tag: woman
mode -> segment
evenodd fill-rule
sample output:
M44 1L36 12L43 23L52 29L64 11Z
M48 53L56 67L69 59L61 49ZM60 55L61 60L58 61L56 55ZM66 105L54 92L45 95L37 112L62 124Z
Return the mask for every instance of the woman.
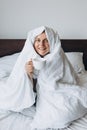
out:
M5 95L2 88L2 95L0 95L0 99L2 98L2 100L0 100L0 107L2 109L14 111L18 112L22 112L28 108L31 108L36 102L36 110L33 121L32 121L31 125L31 129L56 128L63 128L68 126L72 121L77 119L83 116L87 111L86 106L87 108L87 103L85 99L87 95L87 91L82 90L81 87L77 86L77 76L74 71L71 65L63 52L58 34L52 29L51 28L43 26L29 32L28 37L25 43L25 45L20 55L10 76L5 86L4 87L6 91ZM33 79L37 79L36 88L36 94L33 90L34 82L33 84ZM36 68L37 61L39 61L37 66ZM40 68L41 64L43 64L42 67L41 66ZM36 97L37 94L37 99Z
M47 56L46 55L50 53L50 45L45 32L44 30L42 33L35 37L35 42L34 40L33 46L37 54L39 54L39 56L43 58ZM34 68L32 58L31 60L27 62L25 67L26 71L30 78L34 78L32 77L34 72ZM58 46L59 46L61 45L57 45L55 48ZM59 42L58 44L60 44ZM75 76L74 78L76 78Z
M55 55L56 57L58 54L57 55L58 51L58 50L57 49L61 48L60 41L58 41L58 44L57 42L58 46L57 44L56 47L53 49L57 50L57 53L55 50L55 54L54 52L50 52L51 47L52 46L50 45L54 43L49 43L51 41L48 41L45 31L45 29L42 33L35 37L35 40L33 44L33 47L37 54L42 58L46 59L46 57L49 53L49 56L48 56L49 58L51 54L50 53L54 53ZM32 59L29 59L31 60L27 62L25 68L27 73L32 80L34 72L34 67ZM74 78L75 81L74 81L76 84L76 75L74 74L75 77ZM53 37L54 41L55 40L53 36L52 36L53 34L51 34L51 37ZM54 30L49 29L49 31L53 31ZM54 34L58 36L57 37L59 36L56 34L56 33ZM56 71L55 67L54 65L54 68ZM69 67L71 68L70 64ZM59 38L57 39L58 40L59 40ZM53 32L51 32L53 33L55 32ZM62 52L63 54L63 51ZM55 60L55 57L54 58ZM62 58L61 59L62 61Z
M36 35L34 36L34 40L32 43L32 44L34 51L32 51L34 56L35 54L33 53L37 53L36 59L40 59L38 60L40 61L44 60L45 63L42 69L40 70L39 70L34 66L33 62L35 58L33 57L26 63L25 68L28 75L31 80L36 78L37 80L36 89L33 89L37 91L36 109L36 113L33 121L31 125L32 128L63 128L69 125L71 121L77 119L86 113L87 111L84 107L78 112L80 113L77 112L79 107L81 107L79 103L78 108L73 102L78 100L73 97L72 99L72 103L70 103L72 93L74 92L72 91L78 91L77 82L77 76L74 71L71 65L67 59L61 47L61 45L59 37L57 33L53 29L46 27L41 27L33 31ZM36 31L37 33L39 29L43 29L38 34L34 32ZM74 112L76 113L72 114L70 114ZM73 87L73 90L70 88ZM35 87L35 85L32 86ZM69 90L70 94L68 92Z
M43 32L35 38L34 45L33 46L36 52L42 57L46 56L49 52L50 54L50 46L47 39L45 32L46 31ZM27 61L25 68L27 73L31 79L34 78L32 77L34 72L34 68L32 58L28 63ZM35 87L34 85L33 87Z

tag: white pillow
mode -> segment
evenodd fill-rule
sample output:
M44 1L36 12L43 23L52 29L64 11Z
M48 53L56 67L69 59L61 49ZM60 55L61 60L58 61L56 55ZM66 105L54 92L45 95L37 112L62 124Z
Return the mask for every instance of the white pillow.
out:
M19 55L19 53L15 53L17 54L14 54L6 56L0 58L0 79L4 78L5 77L9 76L13 68L13 66L14 66L17 59Z
M83 53L79 52L67 52L65 53L68 59L72 65L76 73L82 73L86 70L85 69L83 61Z

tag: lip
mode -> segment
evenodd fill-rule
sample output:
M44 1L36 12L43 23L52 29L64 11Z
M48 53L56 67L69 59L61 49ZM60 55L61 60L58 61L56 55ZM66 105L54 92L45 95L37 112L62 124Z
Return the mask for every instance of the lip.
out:
M38 50L45 51L47 49L45 48L38 48Z

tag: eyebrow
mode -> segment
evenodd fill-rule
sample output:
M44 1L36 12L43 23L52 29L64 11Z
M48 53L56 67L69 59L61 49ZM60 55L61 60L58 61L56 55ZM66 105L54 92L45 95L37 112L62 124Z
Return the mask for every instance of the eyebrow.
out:
M41 38L36 37L35 40L39 39Z
M36 36L35 40L41 39L37 37ZM44 39L42 40L49 40L46 38Z

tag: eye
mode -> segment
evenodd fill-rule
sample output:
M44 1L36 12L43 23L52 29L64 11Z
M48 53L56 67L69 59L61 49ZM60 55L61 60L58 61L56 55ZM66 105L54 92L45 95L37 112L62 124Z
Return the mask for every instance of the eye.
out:
M46 39L44 39L44 43L48 43L48 40Z
M40 39L36 39L35 42L40 42Z

